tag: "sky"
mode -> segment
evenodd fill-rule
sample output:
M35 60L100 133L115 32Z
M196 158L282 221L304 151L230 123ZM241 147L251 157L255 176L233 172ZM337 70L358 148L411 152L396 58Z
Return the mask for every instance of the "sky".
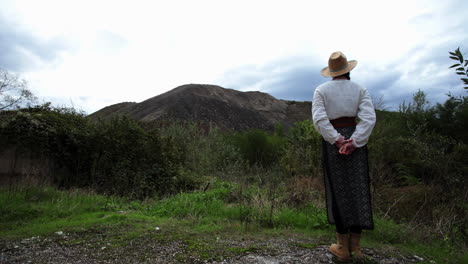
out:
M351 74L352 80L367 88L376 102L380 101L387 110L397 110L401 103L411 101L412 95L419 90L424 91L432 104L445 101L448 93L456 95L467 95L459 78L449 66L453 65L448 53L458 47L468 58L468 0L386 1L310 1L240 0L154 1L84 0L77 1L49 0L0 0L0 68L20 75L40 101L60 106L74 107L89 114L109 105L122 102L140 102L168 91L178 86L190 83L213 84L242 91L259 91L268 93L279 99L302 101L311 101L316 86L330 79L320 76L320 70L327 66L329 55L335 51L342 51L349 60L357 60L358 64Z

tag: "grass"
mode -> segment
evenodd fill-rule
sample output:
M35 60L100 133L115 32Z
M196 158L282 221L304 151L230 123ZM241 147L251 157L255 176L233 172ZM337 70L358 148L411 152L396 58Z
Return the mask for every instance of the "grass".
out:
M109 236L113 246L123 245L136 238L146 236L161 240L179 239L185 243L189 252L196 254L202 259L216 259L216 255L237 254L256 251L257 247L233 247L225 249L216 248L209 242L219 236L228 237L237 234L246 235L250 234L261 235L266 237L295 235L318 238L325 243L334 240L334 228L327 223L325 210L312 205L299 209L278 206L272 207L270 202L251 198L261 190L252 190L239 194L237 187L227 183L217 183L215 187L205 192L182 193L160 201L130 201L124 198L104 196L78 190L62 191L49 187L0 187L0 237L4 239L17 239L29 237L53 235L56 231L93 233L92 230L102 230ZM406 254L422 256L440 263L462 263L468 256L456 256L453 246L445 241L422 241L413 236L407 227L376 215L375 219L376 229L363 235L363 247L382 248L392 247ZM300 244L299 246L313 249L317 244ZM81 239L67 243L81 243ZM184 259L188 256L177 256Z

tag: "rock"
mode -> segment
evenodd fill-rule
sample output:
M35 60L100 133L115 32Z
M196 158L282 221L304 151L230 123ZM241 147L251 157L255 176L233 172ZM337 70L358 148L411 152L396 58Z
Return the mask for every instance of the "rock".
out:
M106 236L102 233L98 234L93 233L88 237L84 238L82 233L69 233L62 237L51 236L52 239L41 239L37 243L35 239L28 239L27 243L21 244L21 240L6 240L0 243L0 263L48 263L52 264L75 263L114 263L118 264L137 263L196 263L227 264L257 264L261 263L270 264L285 264L289 263L300 264L333 264L332 256L328 251L328 245L319 245L313 248L298 246L303 245L317 244L318 240L310 239L291 239L279 238L253 239L248 237L233 239L220 236L220 240L216 236L209 240L214 248L220 249L237 248L256 248L250 252L230 253L224 250L226 255L216 255L217 261L203 258L193 249L188 249L187 244L180 240L160 241L156 240L152 237L148 238L142 237L132 239L130 243L119 245L110 240L111 236ZM422 258L414 255L400 255L395 249L390 252L379 249L371 249L365 248L365 254L372 253L372 257L367 263L392 264L407 264L420 263ZM67 240L74 241L82 241L79 243L67 243ZM424 260L430 264L434 261Z

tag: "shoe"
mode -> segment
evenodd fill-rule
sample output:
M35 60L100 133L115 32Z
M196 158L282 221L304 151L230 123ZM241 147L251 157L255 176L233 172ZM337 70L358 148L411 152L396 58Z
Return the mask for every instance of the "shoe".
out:
M364 258L364 254L361 252L360 243L361 234L357 233L350 233L349 244L349 248L350 254L353 259L362 259Z
M332 244L329 249L330 252L336 257L338 261L342 262L346 262L351 261L351 257L349 247L349 234L344 234L336 233L338 242L336 243L338 244Z

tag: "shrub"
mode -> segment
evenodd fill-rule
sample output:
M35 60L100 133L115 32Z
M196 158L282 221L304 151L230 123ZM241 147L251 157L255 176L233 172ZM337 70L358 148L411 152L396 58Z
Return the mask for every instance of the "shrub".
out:
M278 135L272 134L262 130L256 129L244 132L239 132L233 135L231 139L231 144L238 148L243 158L248 162L250 166L259 165L264 167L268 167L278 162L281 156L285 142L284 138Z
M316 176L320 175L322 171L322 167L321 163L322 159L321 155L322 143L322 137L315 129L311 121L306 120L304 121L295 123L293 127L291 127L287 134L286 138L287 142L284 147L284 151L281 160L281 165L288 171L290 175L300 175L298 176L311 175Z
M115 118L108 122L92 122L82 114L68 108L51 108L48 104L38 107L21 110L2 120L0 128L0 144L3 149L12 148L19 152L29 152L50 157L56 163L58 168L66 168L67 173L54 173L53 180L57 185L64 187L92 187L103 193L123 195L140 198L156 195L162 195L196 187L196 183L184 177L180 170L180 163L170 141L162 140L155 131L144 131L137 122L124 117Z

